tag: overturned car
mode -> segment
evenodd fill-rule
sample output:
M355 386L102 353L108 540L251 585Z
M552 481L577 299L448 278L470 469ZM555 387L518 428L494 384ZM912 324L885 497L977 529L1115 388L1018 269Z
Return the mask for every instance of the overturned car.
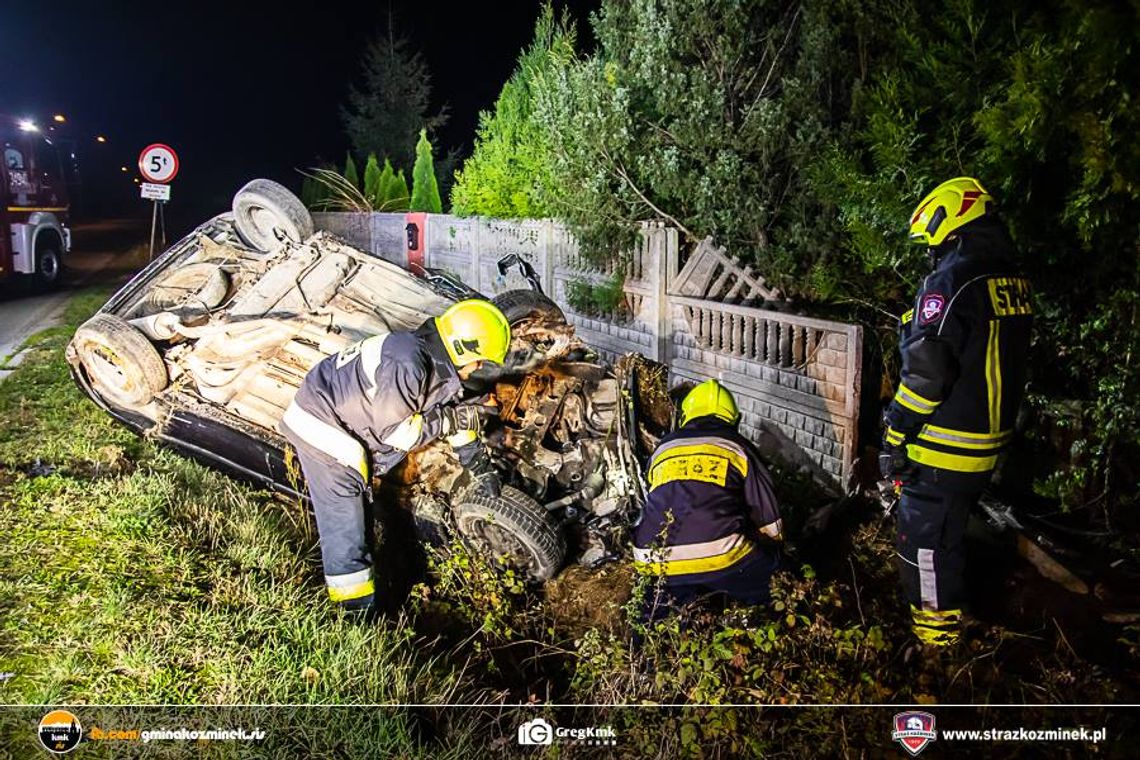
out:
M314 229L308 210L282 186L267 180L253 180L234 196L233 212L206 221L140 272L75 332L66 354L76 381L88 396L123 424L207 464L302 499L306 489L278 425L306 373L319 360L373 334L414 329L458 300L483 296L449 276L430 270L419 276ZM638 506L640 485L632 388L636 365L606 366L578 341L560 309L537 289L507 291L491 298L512 323L512 347L504 367L479 371L471 395L485 398L496 412L485 425L485 439L506 485L500 498L471 495L457 483L465 475L448 447L436 442L415 451L385 481L397 504L412 515L422 537L439 541L456 534L480 551L512 564L538 581L552 577L570 559L590 566L616 557ZM517 258L501 263L528 266Z

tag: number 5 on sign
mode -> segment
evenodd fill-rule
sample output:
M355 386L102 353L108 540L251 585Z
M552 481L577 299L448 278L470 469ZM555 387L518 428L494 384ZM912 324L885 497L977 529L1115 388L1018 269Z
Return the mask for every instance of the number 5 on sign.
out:
M148 146L140 153L138 165L141 174L148 182L162 184L170 182L178 173L179 165L177 154L167 145L157 143Z

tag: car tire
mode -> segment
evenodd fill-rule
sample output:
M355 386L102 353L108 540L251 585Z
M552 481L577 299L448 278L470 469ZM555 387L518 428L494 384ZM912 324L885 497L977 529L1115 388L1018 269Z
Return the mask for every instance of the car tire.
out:
M561 528L550 512L520 491L505 485L499 497L491 497L469 492L460 497L452 508L458 532L474 550L491 559L501 559L510 553L507 564L520 570L533 580L542 582L551 579L562 567L566 556L566 543Z
M545 295L534 290L526 289L509 290L490 299L504 314L511 325L515 324L527 319L540 318L546 321L556 321L565 323L566 319L564 313L560 307Z
M52 289L59 286L63 272L63 261L57 244L52 241L38 244L35 256L35 268L34 275L37 287L44 290Z
M119 317L108 314L97 314L79 327L72 340L72 346L79 362L96 391L106 399L128 407L144 406L169 384L167 369L159 353L143 333Z
M312 236L314 229L312 217L301 201L286 188L278 183L267 179L255 179L246 184L235 194L232 205L235 227L243 241L256 250L269 253L278 251L288 241L300 243Z

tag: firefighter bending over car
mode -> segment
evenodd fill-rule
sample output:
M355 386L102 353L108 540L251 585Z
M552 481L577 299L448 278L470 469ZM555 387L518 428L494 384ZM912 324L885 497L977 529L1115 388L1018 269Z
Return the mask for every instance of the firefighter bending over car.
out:
M490 302L476 299L459 302L411 332L398 332L370 337L318 362L308 373L282 420L282 432L296 449L313 504L319 534L325 578L331 601L351 609L370 609L375 597L372 556L367 538L366 501L370 492L370 472L382 477L407 456L411 450L444 436L472 478L470 485L488 495L499 495L500 483L480 436L481 424L477 406L461 404L462 381L485 362L502 363L509 349L510 327L503 313Z
M732 394L715 380L708 380L694 387L683 400L681 427L661 440L650 461L648 471L649 495L634 535L634 566L640 571L661 576L660 593L650 591L643 614L646 621L655 619L676 606L705 595L723 595L747 604L767 603L770 595L770 579L781 563L782 522L770 477L752 444L736 430L741 417Z
M926 246L934 267L917 294L913 308L901 317L901 380L886 414L881 473L903 483L898 515L897 547L903 589L912 610L914 634L926 645L949 645L958 641L965 598L963 537L968 515L988 483L1000 452L1010 442L1025 383L1032 315L1030 286L1015 262L1012 241L994 209L995 200L974 178L960 177L941 184L918 204L910 220L910 240Z

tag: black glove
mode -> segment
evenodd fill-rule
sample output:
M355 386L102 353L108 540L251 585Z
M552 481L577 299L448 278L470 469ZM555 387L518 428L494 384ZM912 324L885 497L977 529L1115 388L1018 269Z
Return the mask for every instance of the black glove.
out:
M490 457L483 443L479 440L460 447L455 450L460 462L464 467L470 479L470 483L467 487L468 491L492 498L498 497L501 492L501 480L491 461Z
M441 428L441 436L448 437L466 431L473 431L477 433L482 429L481 407L474 405L457 405L440 408Z
M906 444L894 445L884 440L882 446L882 451L879 456L880 471L884 479L893 480L906 480L913 472L913 464L907 456Z

